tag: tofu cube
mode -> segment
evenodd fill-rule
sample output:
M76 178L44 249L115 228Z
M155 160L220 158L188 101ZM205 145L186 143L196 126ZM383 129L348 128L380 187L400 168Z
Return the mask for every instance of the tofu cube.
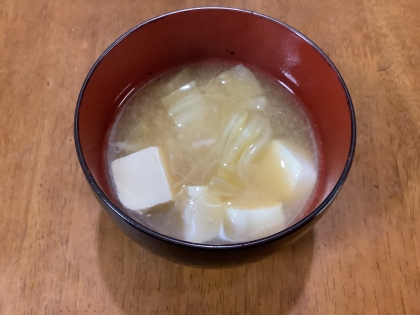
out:
M129 209L140 213L144 213L154 206L174 201L173 195L170 188L170 180L163 154L159 147L150 147L118 159L114 160L111 164L111 170L118 197L123 206Z
M310 193L315 185L317 174L314 164L300 149L280 140L274 140L255 158L252 170L253 174L252 182L259 188L264 190L266 200L276 200L286 202L298 198L306 198Z
M223 225L225 236L231 240L240 242L260 239L278 232L285 228L285 221L282 204L271 207L255 209L241 209L228 207L225 211Z
M183 211L182 218L184 222L184 234L185 240L197 243L201 243L209 241L219 236L221 230L223 214L222 212L223 208L219 204L213 205L208 203L205 198L207 191L207 186L186 186L187 204Z

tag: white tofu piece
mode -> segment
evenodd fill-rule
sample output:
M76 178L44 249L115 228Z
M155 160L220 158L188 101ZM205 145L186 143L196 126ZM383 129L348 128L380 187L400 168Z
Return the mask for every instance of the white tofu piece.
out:
M204 197L207 192L207 186L186 186L186 192L188 200L182 216L184 223L184 234L185 240L196 243L201 243L209 241L220 235L222 224L223 214L222 210L224 209L219 205L211 205L207 203Z
M260 239L278 232L285 228L285 221L282 204L281 203L271 207L255 209L241 209L228 207L225 211L223 225L225 236L231 240L240 242Z
M316 172L314 166L301 154L295 149L293 149L289 144L289 146L284 142L278 140L274 140L272 146L273 144L273 149L278 157L278 161L280 162L280 166L284 169L287 175L291 185L294 189L300 183L306 182L309 183L313 183L316 176Z
M111 164L111 170L118 197L123 206L131 210L141 213L145 213L152 207L173 201L173 196L170 187L170 180L163 154L159 147L150 147L124 157L114 160Z
M280 140L274 140L254 159L253 172L254 179L252 179L256 186L264 188L267 198L275 197L279 197L278 201L288 201L295 198L300 198L307 197L312 190L316 182L317 172L315 166L301 149L297 148L292 145Z

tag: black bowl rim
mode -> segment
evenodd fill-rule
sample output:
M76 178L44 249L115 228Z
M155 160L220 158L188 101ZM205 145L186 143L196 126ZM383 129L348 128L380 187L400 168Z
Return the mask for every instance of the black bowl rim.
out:
M105 204L126 223L132 227L156 239L178 245L196 249L219 250L242 249L270 243L284 238L299 230L308 224L327 209L341 189L349 173L354 157L356 142L356 123L354 107L347 87L341 75L335 66L326 54L313 42L307 37L295 29L285 23L266 15L243 9L226 7L208 6L203 7L197 7L179 10L163 14L148 20L134 27L122 35L109 46L99 57L90 70L82 86L76 105L74 123L74 136L76 149L79 161L86 178L94 191ZM345 92L351 120L351 136L350 147L346 163L343 171L338 181L328 196L308 215L291 226L275 234L256 240L245 242L219 245L188 242L159 233L142 225L130 217L117 207L105 194L93 178L85 161L82 150L79 137L79 112L85 89L92 75L101 62L110 51L123 40L129 36L140 28L158 20L172 15L197 10L226 10L255 15L259 17L265 18L284 27L298 36L313 47L325 60L335 72Z

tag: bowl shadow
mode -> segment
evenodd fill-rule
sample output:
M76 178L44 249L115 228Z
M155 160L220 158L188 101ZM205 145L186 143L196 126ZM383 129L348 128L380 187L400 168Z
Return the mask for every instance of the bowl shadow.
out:
M289 313L300 297L308 277L314 251L314 233L312 229L297 241L256 262L228 268L200 268L182 265L166 259L140 246L124 234L105 213L101 212L98 231L98 252L100 271L115 304L126 314L229 314L233 313L250 314L285 314Z

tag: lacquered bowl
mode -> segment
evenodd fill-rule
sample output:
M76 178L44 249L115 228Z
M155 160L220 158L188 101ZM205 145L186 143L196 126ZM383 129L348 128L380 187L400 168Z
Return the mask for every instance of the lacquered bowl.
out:
M148 249L169 259L188 264L201 265L238 264L259 259L281 247L294 241L310 230L326 211L342 187L350 169L354 154L356 135L355 115L350 95L340 74L328 57L309 39L288 25L266 16L245 10L222 8L195 8L170 13L154 18L135 27L116 40L98 59L88 74L80 93L77 103L74 126L76 149L81 166L94 194L116 225L134 240ZM249 242L226 245L195 244L163 235L144 226L134 220L120 208L107 177L105 154L109 130L122 103L134 90L171 69L190 63L210 60L228 61L252 66L278 80L295 94L308 114L318 139L321 164L318 183L314 196L299 221L288 228L268 237Z

